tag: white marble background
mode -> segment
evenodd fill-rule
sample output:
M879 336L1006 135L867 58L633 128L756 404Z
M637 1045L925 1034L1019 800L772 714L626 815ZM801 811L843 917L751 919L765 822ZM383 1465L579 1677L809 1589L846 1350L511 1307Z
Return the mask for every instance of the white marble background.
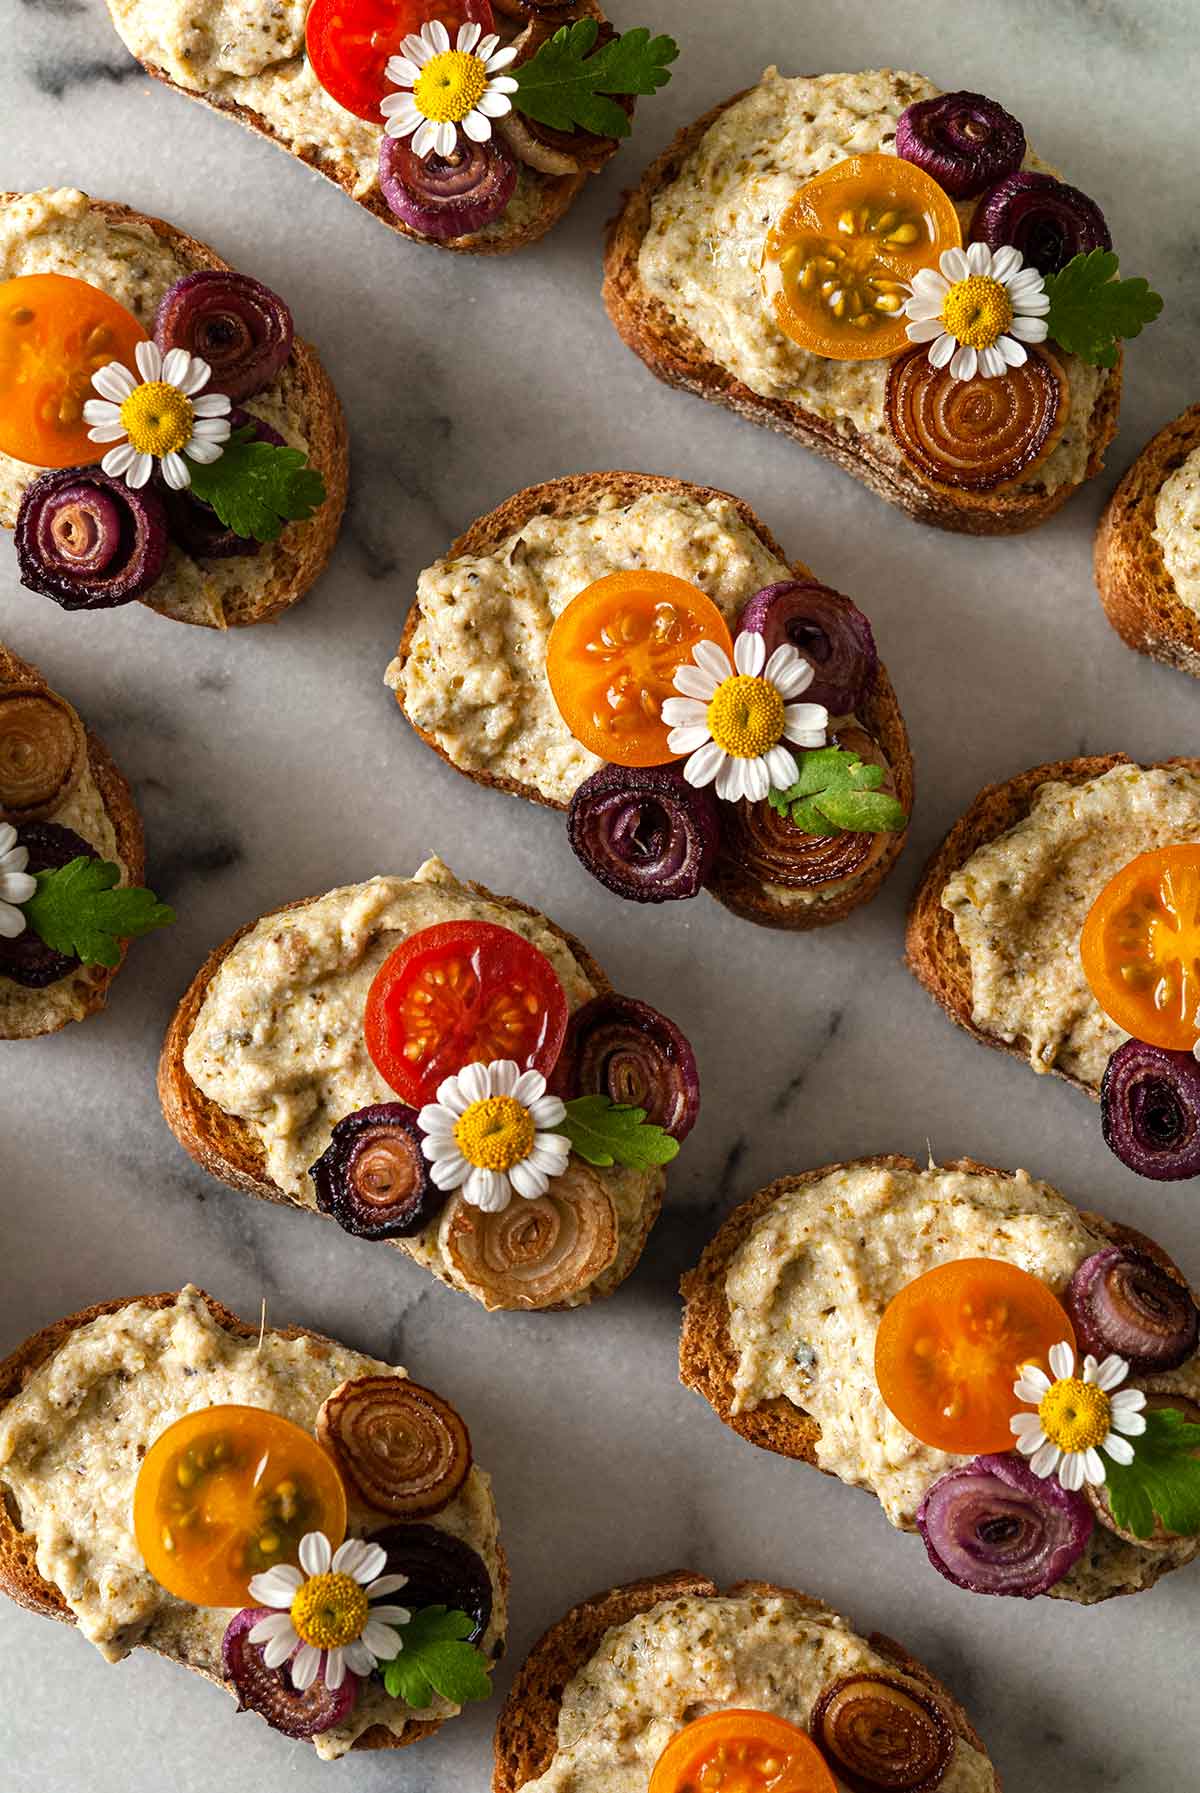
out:
M955 1032L900 965L903 910L925 853L982 783L1059 756L1118 748L1148 758L1195 750L1200 692L1183 677L1131 656L1107 627L1090 582L1091 533L1104 495L1138 448L1196 392L1195 0L1018 0L947 7L909 1L615 0L616 23L656 22L684 41L675 81L641 109L633 142L548 241L514 260L476 262L405 244L277 149L141 77L111 30L101 0L0 0L0 188L73 183L170 218L284 293L325 358L351 418L352 508L331 572L281 625L222 638L167 623L139 607L77 620L18 588L9 545L0 542L0 636L40 664L106 738L139 790L154 885L179 908L178 926L135 948L105 1016L46 1041L0 1045L0 1349L92 1300L199 1282L244 1313L302 1322L404 1363L459 1403L495 1481L514 1578L510 1665L571 1601L604 1585L677 1566L801 1585L906 1642L963 1696L1014 1793L1163 1793L1196 1785L1196 1569L1100 1609L981 1601L945 1585L865 1497L742 1443L675 1382L676 1284L728 1207L774 1176L842 1157L896 1149L1025 1166L1090 1206L1139 1224L1200 1271L1195 1189L1139 1183L1106 1153L1092 1105ZM1163 320L1128 354L1125 414L1108 472L1047 527L1017 541L971 542L920 529L804 450L657 385L614 337L600 306L600 232L621 188L680 125L775 61L791 71L898 65L993 94L1019 115L1036 147L1104 205L1128 269L1152 276L1168 301ZM836 931L795 939L752 930L707 901L641 914L607 897L570 857L559 819L471 786L419 746L380 683L418 573L471 518L529 481L606 465L667 472L739 491L822 576L856 596L872 617L914 735L920 797L912 844L881 898ZM674 1173L668 1207L638 1272L614 1300L574 1316L493 1316L320 1220L253 1202L211 1181L183 1157L160 1117L152 1079L171 1005L212 943L267 907L381 870L407 872L432 848L463 873L531 900L589 941L618 984L671 1012L697 1045L706 1109ZM494 1701L418 1750L324 1767L192 1678L145 1656L112 1671L78 1637L6 1604L0 1610L0 1762L8 1793L142 1793L272 1785L452 1793L487 1785Z

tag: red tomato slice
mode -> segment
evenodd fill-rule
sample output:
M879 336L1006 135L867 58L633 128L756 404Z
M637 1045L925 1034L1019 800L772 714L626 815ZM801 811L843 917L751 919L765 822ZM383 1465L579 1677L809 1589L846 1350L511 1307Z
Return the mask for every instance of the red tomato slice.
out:
M470 1063L510 1059L548 1075L559 1057L568 1019L567 1001L560 982L547 957L514 931L489 923L454 921L423 929L406 940L388 957L374 979L367 1000L364 1027L367 1049L382 1078L414 1108L433 1100L440 1082Z
M320 84L339 104L358 117L376 124L381 124L380 104L392 87L385 74L386 62L400 50L404 36L418 33L423 25L438 19L447 27L452 43L462 23L479 23L486 35L496 29L490 0L314 0L306 21L306 48L313 71Z

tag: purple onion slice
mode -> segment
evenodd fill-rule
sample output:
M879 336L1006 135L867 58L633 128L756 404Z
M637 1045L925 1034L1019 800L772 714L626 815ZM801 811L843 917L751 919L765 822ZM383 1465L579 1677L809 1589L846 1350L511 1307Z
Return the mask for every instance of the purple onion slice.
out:
M1127 1360L1134 1375L1174 1370L1195 1353L1200 1337L1200 1314L1188 1288L1145 1253L1131 1247L1114 1245L1090 1256L1078 1267L1063 1297L1063 1305L1071 1319L1080 1350L1101 1359L1113 1353Z
M896 155L917 165L955 199L965 199L979 193L990 184L1020 168L1027 143L1022 125L996 102L978 93L959 91L940 95L910 105L897 121L895 143Z
M495 137L478 144L460 134L458 146L448 159L434 153L423 159L414 153L407 139L397 139L384 134L379 149L379 185L388 208L413 230L431 238L447 240L478 231L505 212L517 184L517 164L507 148Z
M412 1611L439 1604L467 1614L475 1622L468 1641L475 1643L486 1633L491 1619L494 1596L492 1580L487 1567L477 1553L455 1535L430 1524L397 1524L371 1534L370 1542L380 1545L388 1554L384 1574L405 1574L408 1583L397 1597Z
M804 701L825 705L833 717L851 714L859 706L876 672L878 658L870 622L851 600L825 586L809 581L787 581L768 586L753 596L742 611L736 631L762 634L768 658L782 644L791 644L814 668L814 680L803 694Z
M15 529L15 545L21 582L26 588L49 597L70 611L106 609L128 603L148 590L162 573L168 549L167 519L161 497L149 486L134 490L94 466L50 470L36 477L22 496Z
M401 1101L364 1107L336 1123L329 1146L310 1170L319 1211L333 1216L347 1233L370 1239L411 1237L423 1230L445 1205L449 1195L435 1187L422 1151L422 1137L415 1111Z
M220 521L212 507L195 497L190 490L176 490L163 484L162 491L171 537L194 560L257 555L262 544L255 539L240 537ZM228 415L232 432L249 425L253 430L253 440L285 447L285 438L264 420L239 407L233 407Z
M58 981L79 968L80 959L52 950L29 925L13 940L0 935L0 974L27 988L40 989ZM18 825L16 845L27 847L29 855L27 870L32 875L42 871L59 869L79 857L98 859L99 853L89 842L69 828L52 822L33 822Z
M222 1643L222 1665L225 1678L232 1683L238 1699L238 1710L254 1710L279 1732L291 1738L307 1738L325 1732L345 1721L356 1706L360 1687L360 1678L348 1670L338 1690L328 1690L321 1676L303 1693L293 1686L288 1663L271 1670L263 1662L263 1646L248 1642L248 1634L260 1621L270 1616L270 1608L246 1608L237 1613L226 1628Z
M708 880L721 841L717 801L710 789L690 787L678 766L631 768L607 764L581 784L570 802L567 824L569 844L586 869L612 892L634 902L657 903L694 897Z
M1040 1478L1014 1453L983 1456L942 1476L928 1491L917 1514L917 1524L933 1567L955 1585L982 1594L1030 1598L1046 1592L1062 1579L1084 1552L1093 1529L1093 1512L1083 1493L1066 1491L1055 1477Z
M970 237L995 249L1008 244L1018 249L1025 263L1046 275L1059 272L1075 255L1112 247L1111 235L1100 207L1084 193L1048 174L1027 170L1008 175L983 195L972 221Z
M293 319L289 308L277 294L253 278L228 270L200 270L184 276L170 287L158 305L154 328L155 342L163 352L179 347L207 362L212 370L208 389L240 402L263 390L275 379L289 359L293 343Z
M694 1126L700 1107L699 1077L692 1048L678 1026L646 1003L611 992L593 998L571 1016L564 1046L552 1077L552 1089L567 1100L582 1095L606 1094L613 1102L645 1109L647 1120L682 1141Z
M1153 1180L1180 1180L1200 1176L1200 1064L1191 1052L1166 1049L1131 1039L1120 1046L1110 1058L1101 1083L1102 1130L1106 1144L1126 1166L1140 1175Z

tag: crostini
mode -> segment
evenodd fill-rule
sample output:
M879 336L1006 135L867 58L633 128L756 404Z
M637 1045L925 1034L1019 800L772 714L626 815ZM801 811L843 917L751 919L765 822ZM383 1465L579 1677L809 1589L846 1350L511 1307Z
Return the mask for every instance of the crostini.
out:
M505 1639L507 1575L489 1477L472 1460L469 1433L450 1404L397 1369L301 1328L249 1325L190 1285L177 1292L95 1306L39 1331L0 1365L0 1590L34 1612L74 1624L110 1663L146 1647L216 1682L288 1738L308 1738L325 1760L356 1750L402 1747L432 1735L470 1699L485 1697Z
M304 0L273 17L269 29L204 18L182 0L109 0L109 11L123 42L149 74L258 132L339 186L364 209L403 236L457 252L506 254L535 242L563 217L591 175L599 173L630 131L635 95L652 93L667 81L678 45L641 28L617 35L594 0L348 0Z
M160 1058L159 1091L165 1116L183 1147L203 1168L243 1192L321 1212L357 1236L390 1242L443 1281L492 1309L573 1308L612 1293L636 1265L662 1203L664 1172L699 1113L699 1082L692 1050L678 1027L647 1004L616 994L587 949L531 908L459 880L433 858L411 878L381 877L285 907L246 926L212 953L175 1011Z
M49 687L39 671L0 643L0 1039L25 1039L52 1033L103 1008L130 939L172 921L172 911L141 886L145 868L142 824L130 787L99 738L86 728L69 702Z
M1116 428L1121 378L1119 336L1133 335L1162 308L1143 280L1119 282L1107 224L1095 201L1057 179L1028 147L1021 123L994 101L972 92L942 93L923 76L886 70L787 78L771 67L756 86L720 104L678 135L630 194L609 232L604 289L609 316L624 341L659 378L784 433L824 455L922 522L972 534L1012 533L1040 524L1098 469Z
M274 620L304 595L329 561L347 495L347 435L339 400L313 348L294 334L291 312L283 299L168 223L73 189L0 194L0 522L14 531L20 583L73 612L106 610L136 600L174 620L221 629Z
M762 925L798 930L833 924L875 895L903 848L913 796L913 766L901 710L864 613L785 554L751 507L727 493L660 476L604 471L529 487L475 523L423 574L386 680L407 720L434 751L473 781L567 812L568 841L585 868L612 892L633 901L657 903L709 892L737 915Z
M1143 1589L1200 1554L1200 1356L1200 1309L1182 1274L1161 1249L1138 1233L1079 1210L1044 1182L965 1160L941 1168L891 1155L829 1166L777 1181L734 1210L681 1285L686 1304L680 1351L681 1379L744 1439L874 1492L894 1527L920 1533L933 1568L958 1586L982 1594L1029 1598L1045 1593L1086 1605Z
M681 1571L615 1587L576 1605L537 1642L518 1674L496 1727L494 1793L678 1793L725 1784L731 1762L740 1787L796 1786L815 1793L907 1787L953 1793L999 1793L999 1778L962 1707L941 1683L897 1642L878 1633L859 1637L850 1622L811 1596L761 1581L741 1581L724 1591L704 1575Z
M1095 578L1105 612L1114 629L1131 648L1194 676L1200 676L1200 407L1197 403L1158 433L1130 466L1104 508L1096 534L1094 553Z

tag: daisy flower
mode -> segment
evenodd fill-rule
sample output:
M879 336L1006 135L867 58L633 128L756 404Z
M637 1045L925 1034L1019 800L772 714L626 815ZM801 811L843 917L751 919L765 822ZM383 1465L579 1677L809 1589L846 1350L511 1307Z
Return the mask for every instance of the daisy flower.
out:
M1125 1467L1133 1461L1134 1449L1127 1439L1144 1433L1146 1424L1142 1411L1146 1397L1141 1390L1120 1388L1129 1373L1128 1362L1112 1354L1099 1363L1092 1355L1085 1356L1082 1377L1075 1375L1075 1353L1066 1341L1052 1346L1048 1358L1054 1381L1035 1365L1026 1364L1013 1389L1019 1400L1035 1404L1037 1411L1017 1413L1010 1422L1019 1453L1030 1458L1030 1468L1043 1478L1056 1472L1063 1489L1076 1492L1086 1483L1102 1485L1107 1477L1101 1450L1115 1463Z
M518 55L515 45L500 50L498 34L483 35L478 22L461 25L452 50L447 27L435 19L402 40L402 53L389 59L384 73L399 91L387 95L381 105L386 134L399 139L411 135L414 154L423 158L435 151L442 159L453 155L459 127L475 142L485 142L491 137L492 123L512 110L511 94L517 91L517 79L501 73Z
M567 1138L551 1130L561 1123L566 1113L562 1100L546 1094L546 1079L535 1070L520 1071L515 1061L501 1060L486 1064L472 1063L439 1084L436 1101L421 1108L417 1119L425 1136L421 1147L430 1164L433 1183L441 1190L461 1189L465 1201L487 1212L503 1212L515 1194L531 1199L545 1195L551 1179L565 1171L570 1149Z
M1003 375L1009 367L1021 366L1028 356L1024 344L1044 341L1048 333L1045 317L1050 305L1041 273L1023 265L1019 251L1007 245L994 251L982 243L972 243L967 249L951 248L941 254L938 271L928 267L916 273L902 311L911 319L906 332L912 342L929 342L929 360L937 369L948 365L952 377L962 380Z
M251 1578L248 1591L255 1604L279 1609L257 1623L248 1634L249 1643L264 1645L263 1660L268 1668L277 1668L290 1659L292 1685L304 1692L322 1675L326 1687L335 1690L342 1685L347 1671L364 1676L373 1672L378 1662L393 1659L403 1647L399 1629L412 1618L406 1607L373 1604L406 1585L408 1577L400 1574L382 1575L388 1557L381 1545L357 1538L347 1539L334 1553L324 1533L316 1531L305 1534L299 1546L300 1567L278 1565Z
M722 649L710 642L698 642L691 662L678 667L673 683L680 696L665 700L661 716L671 729L667 742L672 753L688 755L683 775L694 787L714 783L719 799L762 801L771 788L788 789L798 778L797 760L784 741L806 748L824 747L828 713L824 705L792 703L813 682L813 668L790 643L779 646L768 659L762 635L746 630L735 639L733 666Z
M10 824L0 824L0 936L11 939L17 938L26 928L26 918L20 906L32 897L37 887L35 878L26 871L29 858L28 848L17 845L17 830Z
M101 458L102 470L115 478L123 476L128 486L138 489L146 484L158 459L167 485L178 491L191 484L185 457L207 464L218 459L230 434L230 398L220 393L203 393L212 372L207 362L176 347L163 355L153 340L138 343L134 355L141 382L120 362L109 362L94 374L92 384L101 397L85 401L82 416L90 424L89 439L98 443L118 443Z

